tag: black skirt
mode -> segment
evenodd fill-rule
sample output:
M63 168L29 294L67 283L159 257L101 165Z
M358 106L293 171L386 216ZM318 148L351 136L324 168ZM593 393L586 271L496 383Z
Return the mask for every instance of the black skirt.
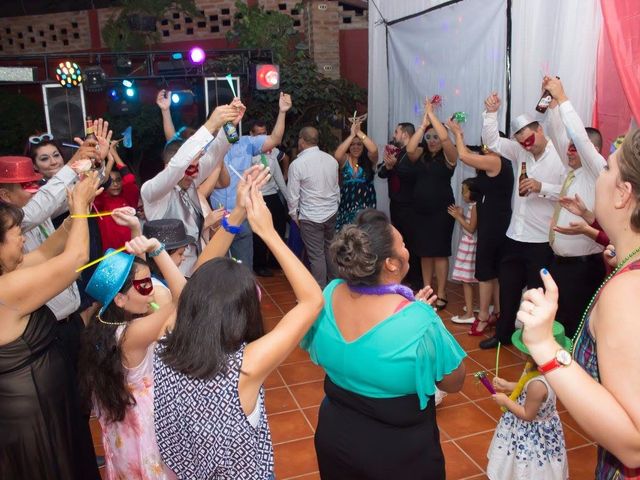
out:
M426 409L420 410L417 394L393 398L369 398L348 391L336 385L326 375L324 386L326 396L320 407L318 425L315 437L315 444L321 478L325 480L378 480L400 479L407 480L445 480L445 467L436 420L434 396L431 398Z

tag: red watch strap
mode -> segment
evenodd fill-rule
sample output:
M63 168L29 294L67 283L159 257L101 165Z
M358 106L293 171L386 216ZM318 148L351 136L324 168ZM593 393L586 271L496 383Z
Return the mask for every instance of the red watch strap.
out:
M538 367L538 371L542 374L544 374L548 373L561 366L563 365L554 357L553 359L546 363Z

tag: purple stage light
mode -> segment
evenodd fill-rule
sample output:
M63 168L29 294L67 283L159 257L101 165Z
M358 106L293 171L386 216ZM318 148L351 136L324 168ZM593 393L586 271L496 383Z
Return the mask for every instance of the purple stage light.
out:
M205 62L206 55L203 49L199 47L193 47L189 52L189 57L191 62L196 65L199 65Z

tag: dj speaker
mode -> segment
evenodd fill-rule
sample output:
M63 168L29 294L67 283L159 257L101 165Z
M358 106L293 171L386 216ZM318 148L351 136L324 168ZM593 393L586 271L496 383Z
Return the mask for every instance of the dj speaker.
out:
M63 141L71 141L75 137L79 137L83 138L85 134L85 122L86 114L83 87L71 88L65 88L57 84L46 84L42 86L45 114L48 132L52 134L54 138Z

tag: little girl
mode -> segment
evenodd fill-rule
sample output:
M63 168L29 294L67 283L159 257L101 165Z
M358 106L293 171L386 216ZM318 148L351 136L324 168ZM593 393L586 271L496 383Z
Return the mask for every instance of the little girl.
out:
M489 460L486 475L492 480L521 480L530 479L563 480L568 479L568 466L562 425L556 407L556 396L544 376L539 373L535 364L522 340L522 329L518 329L512 336L512 344L528 356L525 368L518 383L510 382L498 377L494 377L493 384L497 391L511 391L510 397L503 393L497 393L492 397L504 412L496 429L487 455ZM554 322L553 332L556 340L569 351L572 343L564 334L564 328L559 322Z
M475 206L480 194L475 184L475 178L467 178L462 183L462 198L468 205L465 214L462 208L455 205L448 206L448 213L462 226L463 230L456 256L452 275L452 279L463 283L463 287L466 310L466 315L455 316L451 319L453 323L470 324L474 323L475 318L473 300L473 285L478 282L475 278L476 237L477 217Z

